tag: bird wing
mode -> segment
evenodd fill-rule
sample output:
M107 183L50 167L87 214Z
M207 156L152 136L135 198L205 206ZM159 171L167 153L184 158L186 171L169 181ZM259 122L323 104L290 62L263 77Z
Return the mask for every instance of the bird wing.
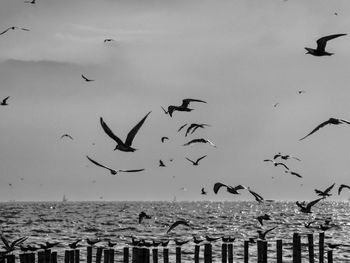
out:
M187 128L185 136L189 135L187 134L190 133L191 129L195 128L194 129L197 127L196 124L193 123ZM192 131L191 135L193 133Z
M214 184L213 190L215 194L217 194L220 188L224 186L227 187L228 187L228 186L222 183L218 182Z
M9 96L5 98L4 98L2 103L6 104L7 100L11 97Z
M325 198L322 198L324 197L317 199L308 203L306 207L306 209L311 209L311 207L321 200Z
M31 31L29 29L25 28L21 28L23 27L19 28L20 29L24 31Z
M283 166L288 170L290 169L283 163L279 163L281 162L277 163L276 162L276 166L280 165Z
M300 208L304 209L305 207L304 208L303 204L299 203L301 202L296 201L296 205Z
M188 123L181 125L177 131L178 132L180 132L187 124Z
M161 107L165 114L168 114L168 111L165 110L164 107L161 106Z
M167 138L169 141L169 138L165 136L161 138L161 142L164 142Z
M207 156L208 155L205 155L197 159L196 163L197 161L197 163L201 160Z
M245 186L241 185L238 185L234 187L234 190L239 191L237 190L247 189Z
M109 170L113 170L103 165L92 159L88 156L86 156L88 160L95 164L96 165Z
M100 123L103 129L107 135L115 141L118 143L116 144L124 144L123 141L114 134L104 121L102 117L100 117Z
M277 154L275 154L273 158L274 160L279 157L281 157L281 154L279 153Z
M140 122L136 124L134 128L131 129L127 136L126 141L125 139L125 143L127 146L131 146L133 140L138 131L145 121L148 116L151 112L151 111L147 113L144 118L139 121Z
M321 128L325 126L330 123L330 120L328 120L320 124L315 128L308 134L302 138L301 137L300 141L304 139L314 133Z
M27 240L28 237L22 237L12 242L11 247L15 248L13 247L18 246L21 244L26 240Z
M325 49L327 42L328 41L335 38L346 35L347 34L333 34L335 35L330 35L323 37L321 37L321 38L317 40L317 50L321 51L325 51Z
M1 234L1 239L6 249L9 250L10 249L10 245L7 239L2 235Z
M88 81L89 79L82 74L81 76L84 80Z
M339 196L343 188L347 188L350 189L350 186L343 184L342 183L338 189L338 194Z
M179 220L177 221L170 226L166 233L168 233L173 229L179 225L184 225L190 227L190 226L187 221L183 220Z
M268 159L266 159L262 161L266 162L273 162L275 161Z
M197 102L208 103L202 100L187 98L188 99L183 99L182 101L182 105L179 107L185 107L187 108L190 102Z
M350 124L350 121L344 119L340 119L341 122L343 123Z
M323 192L326 194L331 191L335 184L334 182L330 187L329 187Z
M200 139L194 139L184 144L184 146L185 146L195 143L205 143L208 141L202 138Z
M291 171L290 173L293 175L297 176L297 177L301 178L303 177L299 174L295 172Z
M2 32L1 31L0 35L4 34L10 30L11 29L13 28L11 27L8 28Z
M262 202L263 199L264 201L263 197L258 194L257 193L253 191L248 188L248 191L254 196L256 201L261 202Z
M186 157L185 158L193 164L196 163L194 161Z
M141 169L130 169L118 170L118 172L129 172L127 173L134 172L140 172L146 170L143 168Z
M275 229L276 228L278 227L276 226L274 227L273 227L267 230L263 233L263 234L265 237L267 233Z

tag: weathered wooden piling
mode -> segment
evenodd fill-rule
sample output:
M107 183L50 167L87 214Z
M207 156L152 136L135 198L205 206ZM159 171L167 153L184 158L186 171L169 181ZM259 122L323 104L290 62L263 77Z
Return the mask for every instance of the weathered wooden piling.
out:
M124 247L123 250L123 263L129 263L129 249L128 247Z
M19 255L20 263L27 263L27 256L26 255L28 254L21 254Z
M57 263L57 253L58 252L54 251L51 253L50 262L51 263Z
M29 253L28 256L28 262L31 263L35 263L35 257L36 259L35 253Z
M227 253L228 255L227 250L227 244L225 243L222 244L221 253L222 263L227 263Z
M328 252L327 250L327 262L329 263L333 263L333 250L329 250Z
M46 249L44 252L44 262L46 263L50 263L51 259L51 250L50 249Z
M87 263L92 263L92 246L88 246L87 249Z
M293 263L301 263L301 239L299 234L297 233L293 233Z
M194 261L195 263L199 263L199 259L200 247L199 245L195 245L194 256Z
M108 249L104 249L103 252L103 263L109 263L109 250Z
M314 241L313 234L311 233L307 235L308 237L308 247L309 259L309 263L314 263Z
M137 262L137 258L138 248L137 247L133 247L132 250L132 263L136 263Z
M74 263L80 263L80 250L76 249L74 251Z
M257 251L258 263L266 263L267 261L267 242L263 240L258 240L257 243Z
M227 245L228 261L228 263L233 263L233 244L231 243Z
M114 249L110 248L112 249L109 249L109 263L114 263Z
M142 248L137 248L136 258L136 262L139 263L144 263L144 252Z
M283 261L283 245L282 240L277 240L276 243L276 257L277 263L282 263Z
M8 263L15 263L15 255L11 254L13 255L8 255L6 261Z
M152 251L152 255L153 263L158 263L158 249L157 248L153 248Z
M64 257L64 263L70 263L69 260L69 250L65 250Z
M204 263L212 263L212 246L209 242L208 244L205 244L204 247Z
M103 248L101 247L97 247L96 254L96 263L101 263L102 257Z
M250 241L246 240L244 242L244 263L249 263L249 242Z
M176 263L181 263L181 247L179 246L177 247L176 248Z
M168 248L163 248L163 263L169 263L169 252Z
M38 263L45 263L45 252L44 251L40 251L37 253L38 257Z
M143 248L143 262L146 263L150 263L150 250L147 248Z
M324 239L325 235L324 232L320 232L319 235L319 263L324 263Z

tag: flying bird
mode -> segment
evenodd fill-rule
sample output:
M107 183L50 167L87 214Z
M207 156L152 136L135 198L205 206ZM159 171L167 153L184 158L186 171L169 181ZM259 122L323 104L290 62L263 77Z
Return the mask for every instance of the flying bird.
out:
M162 108L165 113L170 115L171 118L173 113L175 111L182 111L189 112L193 110L194 109L188 108L188 107L191 102L197 102L206 103L206 102L202 100L194 99L187 98L182 100L182 104L180 106L176 106L172 105L168 106L168 108L166 111L162 106Z
M317 196L328 197L332 195L332 194L329 193L332 189L334 187L335 183L333 183L333 184L324 190L324 191L316 189L314 191L319 195Z
M273 160L269 159L262 160L265 162L272 162L276 168L278 166L283 166L286 170L290 170L289 169L285 164L280 162L276 162Z
M203 128L211 126L208 124L203 124L193 123L191 125L190 123L190 127L189 125L186 131L185 136L185 137L190 133L192 134L199 128L205 129Z
M166 166L162 160L159 160L159 167L166 167Z
M340 194L342 190L342 189L346 188L350 189L350 186L343 184L341 184L338 189L338 195L340 195Z
M342 119L331 118L326 121L322 123L315 128L308 134L299 140L302 140L311 135L317 131L321 128L329 124L332 124L337 125L347 123L345 124L350 124L350 121L349 121Z
M35 4L36 2L36 0L31 0L33 1L24 1L24 3L26 3Z
M279 151L279 153L274 155L273 159L276 160L274 159L280 158L284 160L293 159L300 161L302 161L298 158L287 154L286 155L282 155Z
M247 188L241 185L238 185L234 187L230 186L227 185L219 182L218 182L214 184L213 190L216 195L221 187L226 187L228 192L232 194L241 194L238 191L238 190L245 189Z
M108 39L104 39L104 43L109 42L115 41L115 40L111 38L106 38Z
M89 246L93 246L98 243L102 241L101 240L97 238L96 239L92 239L86 238L86 241Z
M95 81L95 80L87 78L87 77L82 74L81 77L87 82Z
M28 237L23 237L19 238L12 242L9 241L5 236L1 234L1 239L4 245L5 251L6 249L5 253L9 253L15 250L15 247L21 245L27 238Z
M161 141L163 144L165 140L169 140L169 138L165 136L161 137Z
M71 135L67 134L63 134L61 137L62 140L65 136L66 137L70 139L73 140L73 137Z
M68 244L68 246L72 249L76 249L78 247L78 243L82 241L83 240L79 239L73 242Z
M321 200L325 198L323 197L318 199L317 199L310 202L306 205L305 203L296 201L296 205L299 207L301 212L306 213L312 213L311 210L312 206L313 206Z
M278 227L276 226L274 227L273 227L264 231L264 232L261 230L259 230L257 231L259 235L259 239L264 240L265 240L266 234L271 231L275 229L276 228Z
M207 195L207 191L205 191L204 186L201 190L201 195Z
M192 160L186 157L187 160L191 162L194 166L198 166L199 165L199 161L206 157L208 155L205 155L199 158L195 161Z
M300 178L302 178L302 176L298 173L291 171L287 170L287 171L284 172L287 173L288 173L292 175L296 176Z
M0 35L2 35L9 31L9 30L13 30L18 29L25 31L31 31L29 29L20 27L13 26L8 28L7 29L0 33Z
M216 148L218 147L212 142L208 139L200 138L196 139L194 139L184 144L183 146L187 146L195 143L208 143L212 146Z
M9 105L7 103L7 100L11 97L9 96L5 98L1 101L0 105L5 106Z
M306 54L310 54L314 56L330 56L334 54L335 53L330 53L325 51L325 49L327 42L328 41L341 36L345 36L347 34L333 34L335 35L330 35L323 37L319 38L316 42L317 42L317 48L315 49L306 47L304 48L308 51L307 52Z
M180 225L182 225L192 228L187 221L183 220L179 220L175 222L169 227L169 228L166 233L169 233L171 230Z
M92 162L93 163L98 166L106 169L109 170L112 175L116 175L117 173L117 171L108 167L105 166L92 159L88 156L86 156L88 160Z
M141 212L140 213L138 217L138 223L141 224L144 218L145 219L150 219L153 217L149 215L148 215L143 211Z
M100 117L100 122L103 129L108 136L114 140L117 144L114 150L118 150L126 152L133 152L138 149L131 147L134 138L141 127L150 113L151 113L151 111L147 113L145 117L130 130L124 143L119 137L118 137L114 134L104 121L102 117Z
M263 214L265 215L261 215L257 217L258 222L263 226L263 220L271 220L271 217L267 214Z
M250 194L252 194L257 202L262 203L264 199L262 196L253 191L248 187L247 190L248 190Z

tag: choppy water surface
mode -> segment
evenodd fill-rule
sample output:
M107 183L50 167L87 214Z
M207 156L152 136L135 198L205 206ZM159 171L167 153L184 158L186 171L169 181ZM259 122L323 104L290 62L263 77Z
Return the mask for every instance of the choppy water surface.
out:
M257 230L262 228L256 219L257 216L266 213L271 215L272 220L264 222L263 230L276 226L278 227L268 234L266 239L270 241L269 250L269 258L275 258L274 248L276 239L284 239L284 254L287 263L291 261L291 245L293 232L302 233L303 252L306 257L306 234L313 232L319 233L318 225L324 224L324 219L331 218L333 227L326 232L326 243L343 243L341 247L334 251L334 262L350 262L349 238L350 234L350 207L348 202L329 202L323 201L314 206L314 213L310 215L300 213L294 202L267 202L261 205L254 202L64 202L40 202L0 203L0 215L1 231L11 240L24 236L28 236L27 244L38 244L47 241L60 241L61 245L56 249L59 253L67 248L67 244L79 238L93 238L97 237L103 240L109 239L118 243L116 249L120 251L131 240L130 235L149 239L171 237L169 238L192 239L193 235L203 236L207 235L216 237L225 235L237 237L234 243L234 256L236 260L242 258L243 248L243 241L251 237L257 238ZM177 227L167 235L166 232L170 224L179 219L187 219L193 224L193 230L183 226ZM193 261L194 243L190 242L183 246L183 261ZM220 252L221 242L215 242L213 252L214 262L220 262ZM153 219L145 220L142 224L138 224L138 215L142 210L151 215ZM304 228L304 223L311 220L316 221L315 228L310 229ZM251 258L254 263L256 245L251 243L250 248ZM169 243L170 257L174 257L174 242ZM100 242L101 247L106 243ZM317 241L317 235L313 238Z

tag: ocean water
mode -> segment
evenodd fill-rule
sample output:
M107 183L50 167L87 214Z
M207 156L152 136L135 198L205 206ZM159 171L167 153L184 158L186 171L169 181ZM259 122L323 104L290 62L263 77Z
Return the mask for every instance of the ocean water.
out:
M275 259L275 244L277 239L283 239L285 262L291 262L291 246L293 232L302 234L303 254L307 259L307 234L314 233L315 244L318 240L319 226L324 223L325 218L331 219L331 228L325 232L325 243L341 243L342 245L333 252L335 262L350 262L349 238L350 234L350 202L338 202L322 201L315 205L312 214L301 214L294 202L271 201L260 204L248 201L230 202L202 202L18 202L0 203L0 217L1 233L11 240L24 236L29 237L25 244L33 245L43 243L47 241L57 241L61 243L55 248L62 257L64 249L68 249L67 244L81 238L82 249L84 253L86 244L85 238L99 238L103 241L98 244L103 247L108 239L117 243L115 250L120 252L131 240L131 236L150 240L155 239L176 238L184 240L192 239L182 247L182 258L184 262L193 261L194 244L192 240L194 235L203 237L207 235L214 237L227 236L237 237L233 244L234 250L234 260L237 261L243 258L243 241L249 238L257 238L257 229L268 229L275 226L278 227L266 235L269 242L269 259ZM189 220L193 227L179 226L166 235L169 225L179 219ZM213 243L213 262L221 262L220 252L221 240ZM271 220L265 221L262 227L255 218L266 213L271 216ZM256 244L252 243L250 247L250 262L256 262ZM146 219L138 225L138 214L143 211L152 216L152 219ZM175 250L174 242L170 241L169 246L170 262L174 256ZM306 228L303 223L313 221L312 228ZM116 260L121 261L121 254L117 252ZM314 254L318 254L316 245ZM203 251L199 256L203 257Z

